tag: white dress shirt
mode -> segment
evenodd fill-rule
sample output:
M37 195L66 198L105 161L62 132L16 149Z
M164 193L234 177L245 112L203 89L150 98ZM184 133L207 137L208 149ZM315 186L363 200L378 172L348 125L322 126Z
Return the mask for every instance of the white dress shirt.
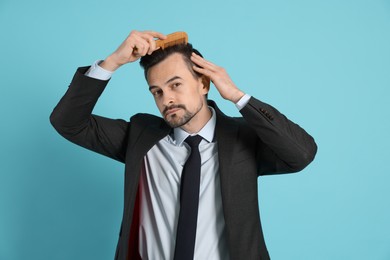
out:
M180 207L179 199L181 172L190 152L190 147L183 141L190 135L181 128L175 128L172 134L165 137L150 149L144 158L144 165L140 180L140 207L139 252L142 259L161 260L173 259L175 245L176 231ZM213 116L197 134L204 137L199 146L201 157L201 174L197 230L195 246L194 259L201 260L224 260L229 258L222 204L217 143L213 140L216 122L216 115L214 109L210 107ZM112 76L112 72L105 70L99 66L97 60L86 73L87 76L103 80L107 80ZM246 94L236 105L239 110L248 103L250 96Z

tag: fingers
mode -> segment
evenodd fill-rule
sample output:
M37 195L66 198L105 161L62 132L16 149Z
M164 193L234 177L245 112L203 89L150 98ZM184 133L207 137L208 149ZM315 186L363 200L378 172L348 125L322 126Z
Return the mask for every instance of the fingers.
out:
M148 49L147 54L149 55L151 54L157 49L155 40L154 39L155 37L150 34L146 34L144 35L143 36L143 37L147 42L149 46L148 45ZM145 54L146 56L146 53Z
M128 36L116 50L105 59L104 64L106 68L112 71L116 70L121 66L125 64L133 62L137 60L141 57L151 53L158 49L155 42L154 38L164 39L167 37L160 33L152 31L148 31L142 32L133 30Z
M193 66L194 71L199 73L209 78L211 78L211 72L203 68L197 66Z
M244 95L242 91L238 89L224 68L216 65L204 59L200 56L193 53L191 59L194 63L193 70L207 77L211 80L218 91L223 98L231 101L235 103Z
M129 42L130 48L132 48L132 51L135 56L140 56L138 57L145 56L147 52L148 53L150 46L149 42L143 37L141 35L135 34Z
M163 40L167 38L167 36L161 33L153 31L144 31L144 33L149 34L155 38L157 38Z
M193 69L197 72L202 74L210 78L213 78L211 77L220 70L222 70L223 69L210 62L206 60L200 56L194 53L192 53L191 59L195 64L197 66L193 66Z
M128 38L130 46L134 54L134 55L139 57L144 56L147 54L152 54L155 50L159 49L156 46L155 38L161 39L165 39L166 37L165 35L158 32L152 31L142 31L144 32L136 31L132 31Z

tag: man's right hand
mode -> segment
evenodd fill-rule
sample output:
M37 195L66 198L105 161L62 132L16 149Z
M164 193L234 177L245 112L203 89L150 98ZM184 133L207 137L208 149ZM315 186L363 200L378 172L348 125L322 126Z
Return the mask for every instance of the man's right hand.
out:
M119 46L117 50L106 58L100 65L103 68L110 71L115 71L121 66L125 64L133 62L137 60L141 57L152 53L158 49L155 42L155 38L162 39L166 39L165 35L158 32L152 31L142 31L144 32L136 31L132 31L123 43Z

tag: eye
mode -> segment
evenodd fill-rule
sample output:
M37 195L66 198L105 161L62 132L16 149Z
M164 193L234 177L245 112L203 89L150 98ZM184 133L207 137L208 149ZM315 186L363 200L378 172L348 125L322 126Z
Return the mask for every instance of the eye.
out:
M176 88L180 86L182 84L178 82L177 82L172 85L174 89L175 88Z
M161 96L163 92L161 91L163 90L158 89L160 90L156 90L152 91L152 95L155 97L157 97Z

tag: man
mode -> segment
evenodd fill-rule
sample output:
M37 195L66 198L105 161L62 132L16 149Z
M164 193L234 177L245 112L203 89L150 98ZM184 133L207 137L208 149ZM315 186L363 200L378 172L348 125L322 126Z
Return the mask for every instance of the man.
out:
M271 106L243 93L233 82L224 69L206 60L189 44L176 45L163 50L156 48L155 38L165 39L165 35L151 31L140 32L133 31L114 53L89 68L79 68L74 77L67 92L51 114L51 122L59 133L74 143L125 163L125 192L123 217L115 259L269 259L262 232L258 206L257 177L261 175L302 171L314 158L317 148L313 138ZM163 119L149 114L136 114L129 121L115 120L91 114L94 106L113 72L124 64L135 62L140 58L150 90ZM211 81L223 98L232 101L238 108L243 117L234 118L224 115L214 102L206 99ZM186 166L196 152L198 156L199 184L192 180L184 186L187 177ZM185 203L189 189L196 194L196 202ZM195 217L195 224L181 224L182 219ZM198 146L190 146L190 139L196 135L200 142ZM196 216L184 217L187 207ZM192 239L180 239L182 231ZM195 234L187 234L194 227ZM185 256L179 254L184 251Z

